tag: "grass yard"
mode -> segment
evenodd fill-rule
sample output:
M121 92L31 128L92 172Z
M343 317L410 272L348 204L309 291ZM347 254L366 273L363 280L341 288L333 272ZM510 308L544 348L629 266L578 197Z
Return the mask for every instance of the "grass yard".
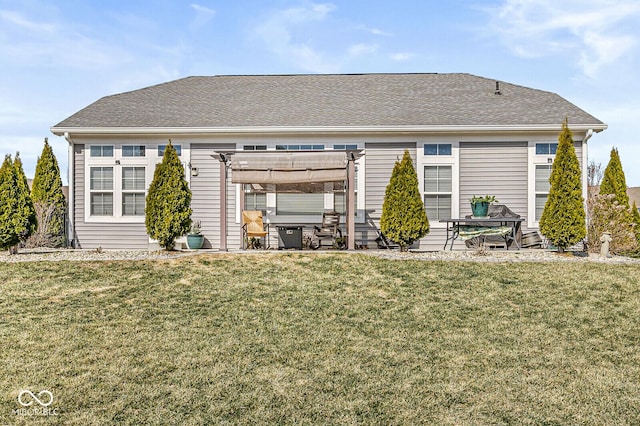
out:
M251 255L206 255L170 261L0 264L0 424L258 424L415 424L463 425L487 424L640 424L640 265L580 263L487 263L392 261L363 255L318 253L304 254L283 253ZM29 395L22 395L29 408L18 404L18 395L27 389L47 402L46 389L54 396L47 415Z

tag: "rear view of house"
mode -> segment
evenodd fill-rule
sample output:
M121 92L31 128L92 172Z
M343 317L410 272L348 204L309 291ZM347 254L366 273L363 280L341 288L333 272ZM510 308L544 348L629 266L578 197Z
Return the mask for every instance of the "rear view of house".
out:
M154 246L145 231L144 214L146 192L169 139L179 152L192 192L193 220L200 221L206 248L241 248L241 211L261 210L269 226L290 225L309 227L321 223L323 211L342 212L345 229L355 246L375 246L385 188L396 160L408 149L414 161L432 232L418 243L421 249L441 249L445 239L445 225L438 220L472 214L467 199L474 195L492 194L524 219L523 229L537 229L549 188L548 179L562 122L568 119L583 172L583 187L586 195L587 140L608 126L556 94L466 74L362 74L354 75L281 75L190 77L100 99L50 129L69 142L70 230L75 248L146 248ZM300 171L298 179L284 178L278 171ZM278 233L271 232L273 247Z

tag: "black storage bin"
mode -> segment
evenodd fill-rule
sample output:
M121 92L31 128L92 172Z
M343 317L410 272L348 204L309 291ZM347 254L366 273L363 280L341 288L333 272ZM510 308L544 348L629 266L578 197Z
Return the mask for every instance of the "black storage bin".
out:
M278 245L278 249L302 249L302 234L303 226L277 226L279 239Z

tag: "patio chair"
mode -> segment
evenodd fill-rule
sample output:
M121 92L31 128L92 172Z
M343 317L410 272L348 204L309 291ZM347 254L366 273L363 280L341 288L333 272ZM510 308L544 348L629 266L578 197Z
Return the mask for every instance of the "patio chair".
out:
M375 230L376 234L375 242L378 249L396 249L400 247L397 244L388 239L378 228L373 219L368 218L368 222L369 226Z
M269 236L269 227L264 225L261 211L242 211L242 221L243 243L242 248L245 249L250 246L250 238L264 238L265 243L263 247L268 248Z
M313 246L312 249L319 249L322 245L322 241L327 239L331 241L331 246L338 248L344 248L345 244L342 238L342 233L339 227L340 219L340 214L334 211L332 212L323 212L322 224L319 226L314 226L314 236L317 240L317 245Z

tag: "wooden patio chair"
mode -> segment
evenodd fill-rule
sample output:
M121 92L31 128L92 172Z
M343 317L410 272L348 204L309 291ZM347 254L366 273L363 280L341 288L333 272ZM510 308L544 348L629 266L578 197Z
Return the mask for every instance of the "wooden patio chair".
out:
M269 227L264 225L261 211L242 211L242 221L243 243L242 248L245 249L249 246L249 238L264 238L265 243L263 247L268 248L269 236Z
M317 249L322 246L322 241L328 239L331 241L331 245L336 248L344 248L344 241L342 241L342 232L339 227L340 219L340 213L334 212L323 212L322 224L319 226L314 226L314 236L317 240L317 244L312 248Z

